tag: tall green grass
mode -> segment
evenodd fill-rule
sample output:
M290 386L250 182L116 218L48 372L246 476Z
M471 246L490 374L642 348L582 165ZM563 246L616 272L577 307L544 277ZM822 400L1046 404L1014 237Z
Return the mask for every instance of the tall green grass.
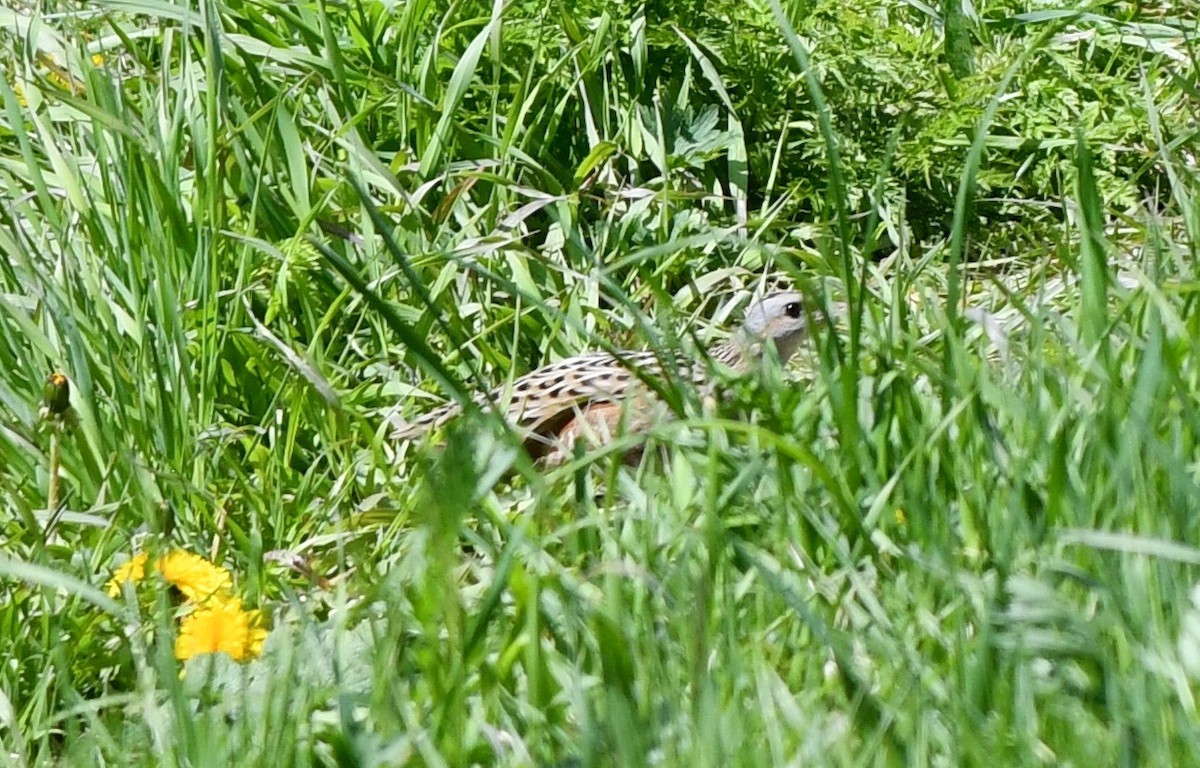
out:
M133 2L17 4L0 12L5 77L0 87L0 503L13 512L0 521L0 765L379 765L1190 764L1200 751L1197 433L1197 155L1195 14L1121 5L1090 15L995 2L954 21L974 42L974 75L938 62L940 20L930 8L888 2L831 30L823 3L623 7L599 3L202 3ZM486 390L550 360L593 348L699 349L735 325L750 293L781 280L812 293L815 311L848 299L845 317L816 326L800 362L729 382L730 397L709 413L678 380L660 384L683 418L653 429L642 467L623 466L621 444L542 473L487 412L471 413L447 430L442 445L394 445L389 421ZM262 659L240 666L223 657L173 660L171 600L139 606L101 592L114 567L137 548L177 545L221 561L274 624ZM70 375L76 426L62 437L62 509L46 509L50 431L37 414L43 379L55 369ZM1064 122L1043 90L1083 74L1116 99ZM873 29L889 46L849 52L844 37ZM897 77L925 83L931 101L895 87ZM895 55L924 68L897 73Z

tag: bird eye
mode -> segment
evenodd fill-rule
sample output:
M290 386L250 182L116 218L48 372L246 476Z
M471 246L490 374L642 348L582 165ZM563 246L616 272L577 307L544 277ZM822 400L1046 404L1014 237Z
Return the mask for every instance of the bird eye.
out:
M789 302L784 309L784 313L789 317L795 319L800 318L802 311L802 305L798 302Z

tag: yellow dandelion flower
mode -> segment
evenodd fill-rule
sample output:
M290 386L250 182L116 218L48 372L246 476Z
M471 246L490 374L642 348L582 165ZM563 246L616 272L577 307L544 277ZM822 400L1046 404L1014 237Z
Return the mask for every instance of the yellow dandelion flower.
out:
M98 67L102 66L105 62L105 58L103 54L99 53L96 53L91 56L91 61L94 66Z
M136 555L115 569L111 578L106 585L106 591L112 598L121 595L124 583L128 581L135 584L141 581L145 575L145 566L148 559L147 553L143 552Z
M180 591L186 599L196 602L204 601L229 589L232 585L232 579L229 571L206 560L198 555L182 550L175 550L157 560L157 568L165 580Z
M202 654L225 653L235 660L240 662L257 658L260 654L268 632L262 625L262 616L259 610L245 610L238 598L211 600L182 619L174 650L177 659L186 660Z

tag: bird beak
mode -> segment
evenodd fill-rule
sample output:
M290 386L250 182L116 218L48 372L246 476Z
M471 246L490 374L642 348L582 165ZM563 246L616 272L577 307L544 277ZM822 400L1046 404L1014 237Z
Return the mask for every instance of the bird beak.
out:
M825 306L818 306L812 307L809 317L812 324L815 327L828 323L835 325L849 316L849 307L848 303L840 301L834 301Z

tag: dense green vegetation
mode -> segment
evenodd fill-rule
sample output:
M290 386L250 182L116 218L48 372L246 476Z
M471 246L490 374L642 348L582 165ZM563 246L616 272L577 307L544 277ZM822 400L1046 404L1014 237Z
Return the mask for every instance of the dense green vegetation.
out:
M0 465L0 765L1186 765L1200 762L1200 331L1199 14L1191 3L980 0L958 14L914 0L464 2L168 0L11 1L0 8ZM816 328L801 360L736 380L714 414L679 382L664 383L683 417L654 430L643 466L624 467L618 451L594 451L553 472L537 471L490 414L472 413L429 444L394 444L389 422L489 388L556 358L607 345L695 349L733 327L750 294L777 282L801 286L819 309L848 300L847 316ZM104 585L136 552L200 553L231 571L238 596L270 619L263 656L241 665L220 654L175 660L181 598L153 577L110 598ZM64 419L39 412L48 373L69 376L72 412Z

